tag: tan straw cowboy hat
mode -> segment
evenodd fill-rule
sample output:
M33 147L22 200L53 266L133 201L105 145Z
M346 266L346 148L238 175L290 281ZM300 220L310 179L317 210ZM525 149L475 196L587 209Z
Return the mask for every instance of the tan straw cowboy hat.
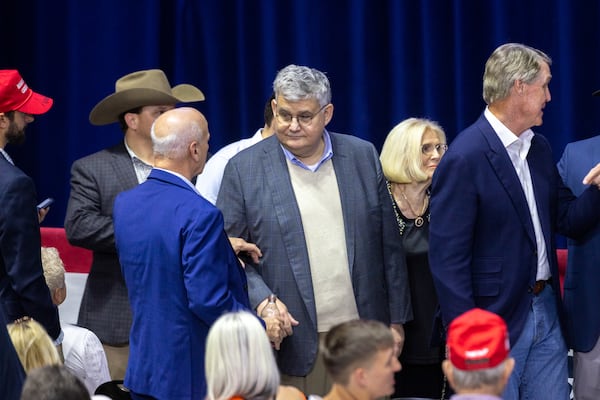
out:
M181 84L171 88L169 81L163 71L158 69L151 69L131 73L117 80L115 86L115 92L102 100L90 111L89 120L94 125L106 125L117 121L120 114L133 109L149 105L158 105L200 101L205 99L204 94L197 88L189 84Z

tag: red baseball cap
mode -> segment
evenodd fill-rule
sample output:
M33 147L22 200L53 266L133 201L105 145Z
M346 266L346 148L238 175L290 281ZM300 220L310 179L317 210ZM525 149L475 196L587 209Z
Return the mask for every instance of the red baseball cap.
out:
M508 357L510 349L509 339L505 322L499 315L479 308L475 308L457 317L449 326L447 341L448 358L455 367L461 370L478 370L497 366Z
M19 111L28 114L38 115L46 113L53 105L52 99L32 91L25 82L17 70L0 70L0 112Z

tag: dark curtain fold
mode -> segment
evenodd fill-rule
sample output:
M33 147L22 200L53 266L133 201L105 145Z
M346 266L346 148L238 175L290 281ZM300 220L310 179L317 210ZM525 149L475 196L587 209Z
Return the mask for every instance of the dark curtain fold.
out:
M29 126L26 146L7 148L19 166L35 179L40 199L51 195L57 200L44 224L62 226L69 190L69 170L73 161L123 139L117 124L99 128L88 124L89 111L101 99L113 92L116 78L138 69L162 68L173 84L193 83L203 90L208 100L194 105L208 117L212 152L229 142L251 136L262 123L262 108L271 91L271 83L278 69L290 63L309 65L327 72L332 84L335 113L329 129L366 138L380 149L387 133L396 123L412 115L437 120L445 129L450 139L477 118L484 108L480 89L484 63L494 48L505 42L520 42L542 49L553 58L552 102L546 106L544 124L536 130L550 138L557 160L567 142L595 135L600 128L600 98L592 98L591 91L600 89L598 25L599 7L597 2L542 0L437 1L433 0L305 0L301 1L247 0L106 0L88 3L77 0L25 0L2 2L0 33L3 40L0 68L18 68L32 88L55 99L55 107Z

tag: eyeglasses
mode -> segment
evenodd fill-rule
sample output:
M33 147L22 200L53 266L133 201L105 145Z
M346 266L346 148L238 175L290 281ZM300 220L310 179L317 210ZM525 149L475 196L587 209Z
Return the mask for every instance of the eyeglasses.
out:
M440 143L436 144L429 143L427 144L422 145L421 149L423 154L426 155L431 155L435 149L439 155L443 155L447 150L449 145Z
M302 126L310 126L314 118L322 111L323 111L327 104L320 108L317 112L313 114L309 113L304 113L295 116L285 110L277 111L276 116L278 123L284 126L291 125L292 121L296 118L297 123Z

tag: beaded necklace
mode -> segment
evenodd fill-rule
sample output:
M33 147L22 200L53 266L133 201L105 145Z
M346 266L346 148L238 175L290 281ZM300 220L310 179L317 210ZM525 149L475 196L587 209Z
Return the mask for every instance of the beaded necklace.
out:
M394 210L395 215L399 228L400 235L403 235L406 226L406 222L402 219L400 215L400 211L392 193L391 183L387 180L387 186L388 192L392 201L392 205ZM428 193L424 201L423 209L420 215L414 212L403 191L401 193L406 201L411 212L415 215L417 215L417 218L415 218L415 226L420 227L423 225L424 221L423 215L427 208L428 204L429 194ZM430 219L430 213L426 217L429 222Z

